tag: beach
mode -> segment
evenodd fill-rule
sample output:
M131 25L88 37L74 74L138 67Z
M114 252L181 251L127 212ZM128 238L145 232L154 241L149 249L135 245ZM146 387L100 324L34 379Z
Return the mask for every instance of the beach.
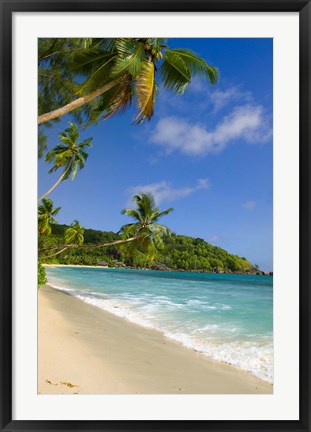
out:
M268 394L273 392L273 386L249 373L224 363L213 360L204 355L165 337L161 332L132 323L111 313L89 304L66 293L46 285L38 290L38 393L43 394L254 394L259 393Z

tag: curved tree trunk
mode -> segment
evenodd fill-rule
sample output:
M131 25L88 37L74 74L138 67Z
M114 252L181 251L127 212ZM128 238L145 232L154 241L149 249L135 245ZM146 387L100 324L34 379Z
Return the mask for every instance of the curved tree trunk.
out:
M68 172L70 169L72 165L74 158L73 156L71 160L71 161L67 168L61 175L51 188L45 193L40 197L38 198L38 202L39 202L53 191L56 187L62 180Z
M38 117L38 124L41 124L62 116L87 103L109 90L113 87L119 82L119 78L118 78L92 92L77 99L76 99L60 108L50 112L43 114Z
M131 242L138 239L140 237L131 237L131 238L119 240L116 240L108 243L102 244L90 244L73 246L73 247L84 248L93 248L106 247L114 245L126 243Z
M59 251L53 254L47 256L41 257L39 258L41 259L47 259L51 257L55 256L61 253L67 249L73 246L69 245L65 247Z
M140 237L132 237L127 239L117 240L110 242L102 244L73 245L63 245L59 247L65 246L62 250L54 254L47 256L41 258L48 258L56 255L60 253L66 249L70 247L73 248L93 248L106 247L114 245L127 243L138 239ZM39 249L39 253L41 251L48 251L48 248L42 248L44 249ZM57 247L53 247L49 250L55 249Z

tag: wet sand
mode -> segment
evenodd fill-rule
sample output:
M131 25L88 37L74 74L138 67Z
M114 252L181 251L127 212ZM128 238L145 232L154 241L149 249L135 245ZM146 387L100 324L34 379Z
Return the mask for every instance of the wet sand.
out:
M142 327L82 301L66 293L48 286L42 286L38 292L38 392L42 394L248 394L264 393L268 394L273 392L273 386L248 373L223 363L215 361L164 337L160 332Z

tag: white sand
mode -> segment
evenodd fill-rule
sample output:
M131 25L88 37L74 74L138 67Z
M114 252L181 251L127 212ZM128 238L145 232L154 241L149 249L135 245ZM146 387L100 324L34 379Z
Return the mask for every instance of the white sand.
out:
M240 394L273 393L273 386L243 371L226 364L211 360L202 354L182 346L166 338L159 332L141 327L93 306L65 293L45 285L39 289L39 333L38 338L39 352L38 391L42 394L160 394L177 393L200 394L217 394L235 393Z

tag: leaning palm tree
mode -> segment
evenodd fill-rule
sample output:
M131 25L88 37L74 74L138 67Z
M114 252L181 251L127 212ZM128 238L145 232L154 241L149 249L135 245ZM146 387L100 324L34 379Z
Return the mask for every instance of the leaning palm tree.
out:
M158 91L157 76L161 80L163 87L168 89L178 94L182 94L189 85L193 76L200 76L206 79L212 84L218 80L218 70L189 49L168 49L167 40L162 38L116 38L112 39L95 39L87 43L84 48L70 52L63 51L57 52L58 58L62 57L62 69L57 68L58 73L71 76L72 81L76 80L77 84L72 86L72 101L49 112L42 113L38 118L38 123L41 124L58 118L72 111L77 112L87 104L91 104L88 114L89 118L89 124L97 121L102 116L106 118L118 112L124 111L136 97L138 111L133 123L140 123L146 119L150 120L153 114ZM39 84L39 95L47 87ZM51 62L54 55L50 55ZM84 77L82 83L80 77ZM55 65L50 67L55 69Z
M74 221L71 227L67 229L64 239L65 244L56 247L40 249L39 252L47 251L57 248L62 249L55 253L42 257L42 259L51 257L57 255L65 250L69 248L78 248L91 249L128 244L132 244L132 251L140 251L144 253L148 253L150 257L155 251L163 246L163 237L171 234L169 228L158 223L159 219L173 211L173 207L161 212L156 206L153 196L149 193L141 193L134 196L133 200L137 205L137 209L126 209L122 210L122 214L126 214L134 219L134 223L125 225L120 229L121 239L106 243L92 244L83 244L83 237L84 231L77 221Z
M53 165L49 172L50 173L56 172L59 168L63 168L63 172L51 188L37 200L40 201L53 191L60 182L67 180L70 176L73 180L77 173L78 169L82 169L88 157L88 154L84 147L92 147L92 138L88 138L83 141L78 143L79 133L77 125L69 122L69 127L58 136L62 142L46 154L45 160L48 162L53 162Z
M39 205L38 210L38 225L39 235L47 235L51 234L51 223L55 223L57 222L55 218L55 217L59 212L61 208L60 207L54 208L53 207L53 201L50 199L43 199L41 204Z
M137 250L148 254L151 259L155 256L156 250L163 247L163 237L172 235L168 227L158 223L159 219L173 211L173 208L162 211L156 206L155 201L151 193L139 193L133 197L133 201L137 204L137 209L127 209L122 210L122 213L127 215L134 219L134 222L123 226L119 232L125 239L130 238L136 238L127 248L130 253Z
M74 220L69 228L67 228L64 234L64 241L65 245L59 245L55 247L45 248L40 249L39 252L55 250L56 249L60 249L53 253L46 256L40 257L41 260L53 257L61 253L70 248L83 245L84 241L84 227L81 226L78 220Z

